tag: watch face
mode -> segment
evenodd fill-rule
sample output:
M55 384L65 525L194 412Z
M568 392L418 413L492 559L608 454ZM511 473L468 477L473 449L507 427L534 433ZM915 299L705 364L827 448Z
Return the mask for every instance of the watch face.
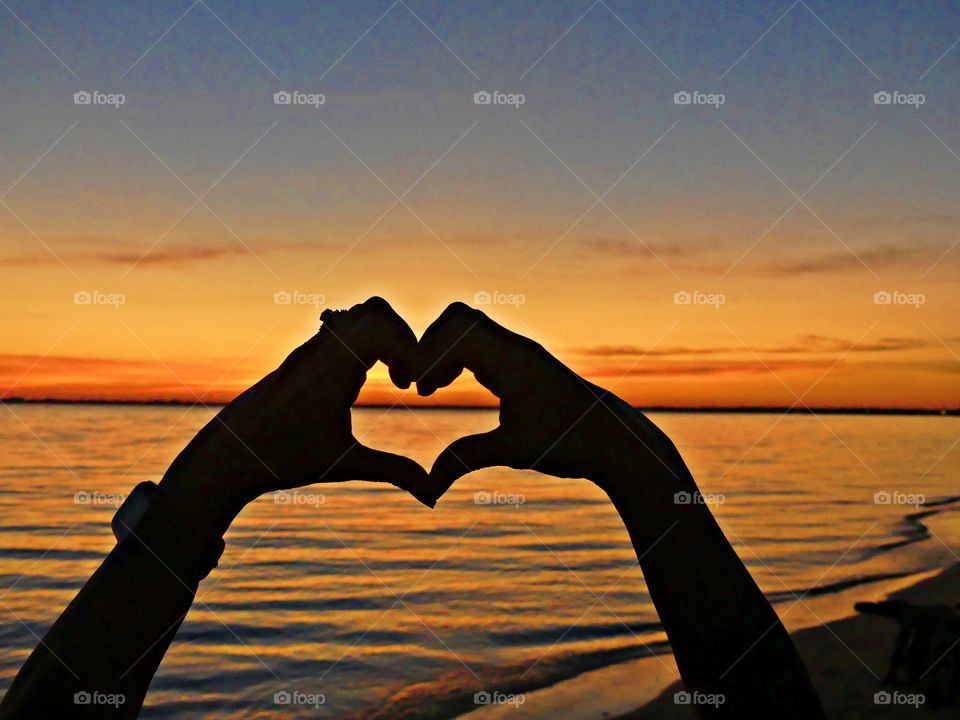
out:
M118 542L126 538L152 503L160 489L154 484L148 480L137 485L131 493L125 500L115 514L111 523L112 530Z

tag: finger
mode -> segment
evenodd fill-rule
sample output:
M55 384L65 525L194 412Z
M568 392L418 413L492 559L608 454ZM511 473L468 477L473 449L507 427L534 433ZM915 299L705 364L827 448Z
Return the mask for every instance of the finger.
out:
M409 458L391 453L374 449L357 443L347 454L339 464L336 474L338 479L347 480L360 480L390 483L412 494L417 500L431 508L435 507L437 495L433 490L433 485L426 471L417 463Z
M437 320L427 328L417 347L417 387L419 395L426 396L454 381L465 368L473 371L477 380L499 398L518 384L517 371L524 366L523 356L529 355L535 343L504 328L479 311L458 302L447 307Z
M354 358L359 361L365 371L379 360L386 364L392 381L400 388L407 388L414 379L415 371L417 339L411 328L382 297L373 297L365 302L354 306L348 312L325 310L321 317L327 332L333 335Z
M461 437L453 442L437 457L430 472L430 479L437 497L442 496L456 480L464 475L479 469L499 465L516 466L516 457L508 436L500 427L488 432Z

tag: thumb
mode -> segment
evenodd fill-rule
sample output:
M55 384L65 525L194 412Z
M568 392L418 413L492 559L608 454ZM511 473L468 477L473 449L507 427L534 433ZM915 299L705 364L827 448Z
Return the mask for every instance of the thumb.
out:
M350 479L389 483L410 493L418 500L429 507L435 507L437 495L431 490L433 484L425 471L419 464L407 457L371 448L358 442L343 459L340 474Z
M475 470L498 465L513 466L512 455L506 435L500 427L488 432L461 437L450 444L437 458L430 472L430 477L437 498L443 495L458 478Z

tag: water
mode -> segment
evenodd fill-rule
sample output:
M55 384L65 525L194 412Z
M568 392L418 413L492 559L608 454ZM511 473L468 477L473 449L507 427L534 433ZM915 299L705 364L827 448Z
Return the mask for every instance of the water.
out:
M668 650L625 530L605 496L590 483L495 468L463 478L432 512L393 488L358 483L310 486L283 504L268 495L247 508L230 531L221 565L207 580L152 686L142 717L452 717L474 709L474 691L544 686L586 670ZM651 416L676 441L704 492L723 496L713 510L755 578L792 629L848 613L853 599L900 578L947 565L960 542L960 524L953 499L958 493L960 419L935 417L796 416L661 413ZM109 524L116 498L144 479L157 479L176 453L212 413L204 408L13 406L0 413L0 689L5 690L32 647L113 545ZM494 411L354 410L356 433L371 445L406 454L428 466L447 441L497 424ZM321 708L277 706L273 695L284 690L324 695ZM919 508L875 501L876 492L924 494L927 504ZM496 491L503 504L481 502Z

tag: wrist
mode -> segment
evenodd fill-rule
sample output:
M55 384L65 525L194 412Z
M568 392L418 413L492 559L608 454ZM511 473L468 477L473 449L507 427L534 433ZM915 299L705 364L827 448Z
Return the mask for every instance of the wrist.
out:
M183 525L195 527L200 534L223 536L233 521L250 499L238 493L233 473L226 467L218 469L206 464L175 464L166 473L159 484L160 494L157 504L167 518Z
M687 499L699 496L699 491L693 478L676 448L666 435L639 412L631 410L632 417L625 419L629 424L620 426L620 432L608 435L600 463L594 475L588 477L604 490L633 534L638 533L647 541L653 542L671 527L691 514L704 509L700 504Z
M692 477L677 449L668 436L643 414L615 396L608 396L604 409L602 428L598 432L596 464L592 475L588 476L604 488L614 492L629 491L636 492L638 483L642 482L646 492L668 492L689 491L693 485Z
M172 574L189 590L195 592L196 586L217 565L224 548L221 526L214 518L197 511L198 507L185 501L184 497L165 489L154 486L155 491L148 507L138 519L131 519L131 524L118 514L117 518L124 532L118 547L139 557L148 562L155 562Z
M159 484L166 502L174 513L222 535L246 504L262 494L256 489L270 485L269 470L258 461L237 437L229 434L214 420L203 429L174 460Z
M626 506L641 508L647 513L662 513L679 504L678 498L698 492L696 484L685 465L675 463L640 446L629 448L618 461L606 467L593 479L607 494L617 507Z

